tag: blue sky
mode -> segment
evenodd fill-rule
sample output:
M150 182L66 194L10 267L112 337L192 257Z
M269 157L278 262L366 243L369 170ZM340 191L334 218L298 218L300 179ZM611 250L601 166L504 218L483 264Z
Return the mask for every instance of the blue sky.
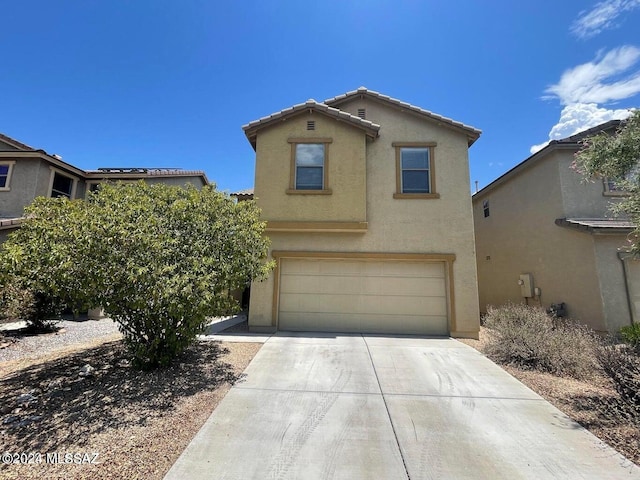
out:
M86 169L110 166L178 167L203 170L220 189L232 191L253 186L254 153L241 128L243 124L310 98L321 100L364 86L484 130L470 150L471 180L483 187L552 138L564 137L613 118L621 118L640 102L640 0L568 1L445 1L327 0L323 2L166 0L40 1L24 0L3 5L2 54L0 73L0 132L28 144L62 156L68 162Z

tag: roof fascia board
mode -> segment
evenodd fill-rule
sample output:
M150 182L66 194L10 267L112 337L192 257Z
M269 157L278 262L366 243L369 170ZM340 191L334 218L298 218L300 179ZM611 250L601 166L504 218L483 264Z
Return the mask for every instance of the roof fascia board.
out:
M86 176L86 172L63 161L57 159L41 151L17 151L13 152L0 152L0 158L37 158L42 159L60 168L68 171L76 175L84 177Z

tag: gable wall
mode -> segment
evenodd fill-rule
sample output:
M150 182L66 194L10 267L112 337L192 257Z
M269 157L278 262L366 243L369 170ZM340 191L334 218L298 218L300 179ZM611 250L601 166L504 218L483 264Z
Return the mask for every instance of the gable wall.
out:
M257 135L255 184L254 193L262 210L262 218L269 221L340 222L366 222L366 203L365 136L363 131L317 113L304 113L262 131ZM289 194L291 166L291 144L287 141L294 138L331 138L333 142L328 145L328 186L332 191L331 195ZM316 124L313 131L307 131L307 120L314 120Z
M593 236L556 226L554 220L565 216L559 170L564 163L556 157L557 151L539 159L529 167L487 193L475 196L473 201L477 256L480 306L482 312L486 312L488 305L498 306L508 302L525 303L518 284L519 274L533 273L534 286L541 288L541 298L529 299L530 304L541 305L546 308L553 303L566 302L571 317L583 321L595 329L602 331L606 329L595 261L595 249ZM483 214L483 201L488 199L490 204L490 216L485 218Z

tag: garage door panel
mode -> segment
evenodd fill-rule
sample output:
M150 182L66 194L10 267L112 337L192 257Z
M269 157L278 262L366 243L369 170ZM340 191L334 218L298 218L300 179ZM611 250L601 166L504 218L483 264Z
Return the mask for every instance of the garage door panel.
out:
M329 275L325 276L314 276L298 274L294 275L283 274L281 278L281 291L288 293L311 294L346 294L416 296L428 295L433 296L446 296L445 284L442 278L411 278L376 276L365 277L352 275L344 276Z
M281 268L279 304L279 328L285 330L308 330L440 334L448 334L448 312L444 262L409 262L368 260L346 261L322 259L284 259Z
M305 313L303 317L295 313L281 312L280 317L281 324L292 326L289 330L304 331L353 332L399 334L443 335L442 331L447 331L447 316L426 316L421 315L411 316L404 316L376 314L377 315L334 313L330 314L322 313Z

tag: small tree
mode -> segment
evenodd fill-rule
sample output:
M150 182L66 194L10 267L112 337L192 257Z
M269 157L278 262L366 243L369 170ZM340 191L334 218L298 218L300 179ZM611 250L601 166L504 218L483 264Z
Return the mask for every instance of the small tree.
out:
M601 133L583 140L581 150L575 155L575 164L577 171L588 177L605 177L614 182L620 189L625 191L628 195L621 198L619 202L611 206L613 212L626 214L636 226L634 231L630 238L630 249L636 255L640 254L640 110L635 110L632 114L621 126L615 135Z
M205 325L207 317L228 314L238 306L228 291L245 285L249 280L265 278L273 264L264 262L269 242L263 235L264 223L259 221L259 211L253 202L236 202L211 187L201 189L139 184L104 184L79 207L73 206L74 215L48 217L52 203L64 210L75 203L64 200L40 200L30 208L24 226L5 245L5 255L14 267L27 257L30 264L43 263L37 285L73 304L101 305L107 314L117 322L136 363L145 369L165 365L192 342ZM36 236L49 228L67 231L67 236L49 234L50 241L44 245ZM28 269L15 268L15 276L37 282ZM60 262L71 268L71 275L62 275L53 267Z
M78 301L80 297L83 267L77 260L77 240L81 235L76 226L83 226L86 205L80 201L69 201L65 198L48 198L38 197L25 211L26 219L20 229L13 233L3 245L3 253L0 257L0 276L3 289L3 305L8 315L25 319L31 326L41 329L51 327L66 305L72 305Z

